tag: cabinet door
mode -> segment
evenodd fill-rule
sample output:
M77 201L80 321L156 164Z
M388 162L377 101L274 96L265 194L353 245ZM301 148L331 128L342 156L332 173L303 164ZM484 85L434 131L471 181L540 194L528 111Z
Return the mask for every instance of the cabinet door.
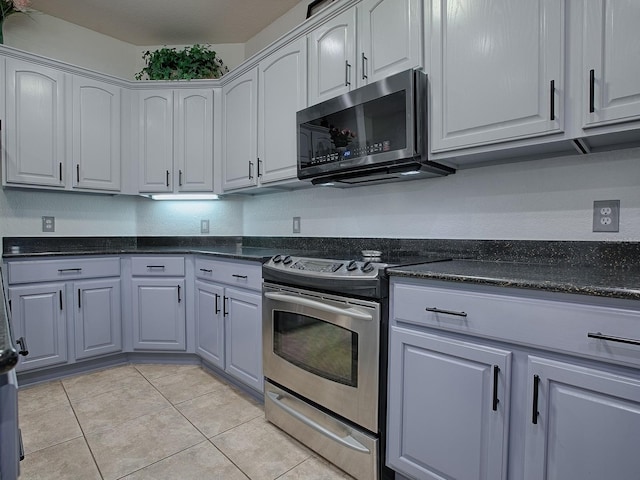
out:
M61 283L55 283L9 288L10 293L13 331L16 339L21 337L25 338L29 354L25 357L20 356L20 362L17 367L18 372L67 362L67 334L64 298L65 285Z
M257 100L258 88L257 83L258 77L257 68L253 68L223 87L222 94L222 111L223 189L228 190L257 185Z
M511 353L473 343L453 340L393 326L391 333L389 360L388 451L387 462L393 469L416 479L498 480L506 478L506 467L508 431Z
M405 70L422 66L422 2L418 0L365 0L358 5L358 36L360 61L358 67L358 83L362 85L375 81Z
M352 8L346 11L312 31L309 36L309 104L312 105L347 92L356 86L357 67L355 49L356 9Z
M186 347L185 292L185 281L181 278L147 279L132 279L133 293L133 348L137 350L169 350L184 351Z
M64 74L54 69L18 60L7 58L6 63L6 120L2 126L6 131L6 183L12 183L64 187L63 171L66 159L65 142L65 121Z
M195 311L196 335L196 349L198 354L204 359L222 369L225 369L224 360L224 321L222 311L224 292L222 287L208 282L195 281L196 295Z
M619 480L637 480L640 470L640 457L637 452L640 441L640 377L632 378L571 364L530 357L528 370L529 376L528 390L531 416L528 420L525 436L525 479L563 480L568 479L597 480L608 478ZM535 391L537 388L537 404L534 403Z
M564 2L559 0L434 0L432 4L431 68L432 111L430 136L432 153L537 136L562 131L564 122L563 95Z
M73 285L74 301L75 349L75 358L79 359L121 351L122 347L121 320L120 279L107 279L78 282Z
M73 76L73 107L72 150L74 187L112 191L120 191L120 170L121 164L120 143L120 88L107 83L76 76Z
M262 295L229 288L225 290L224 311L226 320L225 331L225 347L226 353L225 370L230 374L249 386L261 392L263 391L262 350Z
M640 20L640 3L634 0L619 0L613 1L594 0L585 2L584 33L584 64L582 75L579 80L583 86L583 122L585 127L595 125L640 119L640 64L637 60L640 56L640 36L637 31Z
M278 50L261 62L259 68L259 96L260 102L258 128L259 175L261 183L297 178L297 159L296 112L306 107L307 89L307 67L306 38L301 38L292 44Z
M178 185L177 190L183 192L213 192L213 90L189 90L175 90L176 109L175 113L176 123L176 157Z
M139 91L139 191L143 193L148 192L163 192L172 191L173 187L173 140L173 90Z

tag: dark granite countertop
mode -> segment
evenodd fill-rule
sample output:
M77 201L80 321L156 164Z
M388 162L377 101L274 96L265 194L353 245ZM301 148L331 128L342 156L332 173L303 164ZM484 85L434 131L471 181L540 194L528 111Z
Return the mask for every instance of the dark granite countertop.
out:
M472 260L453 260L450 261L386 269L390 276L424 279L431 279L518 288L542 290L555 292L579 294L636 300L640 300L640 266L619 267L605 266L592 266L565 264L536 264L512 262Z

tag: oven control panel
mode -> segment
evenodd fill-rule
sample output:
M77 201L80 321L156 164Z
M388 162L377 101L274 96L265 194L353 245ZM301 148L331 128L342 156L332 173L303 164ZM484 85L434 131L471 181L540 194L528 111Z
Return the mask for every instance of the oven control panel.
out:
M335 278L340 277L376 278L380 272L386 265L380 263L357 261L353 260L349 261L294 257L286 255L275 255L264 264L263 268L271 269L283 272L288 272L292 274Z

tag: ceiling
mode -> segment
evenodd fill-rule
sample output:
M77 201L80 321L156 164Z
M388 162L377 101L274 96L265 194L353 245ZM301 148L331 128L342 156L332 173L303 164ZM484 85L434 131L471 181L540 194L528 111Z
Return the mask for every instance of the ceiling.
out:
M31 0L31 8L44 13L138 46L169 45L244 43L298 3L301 0Z

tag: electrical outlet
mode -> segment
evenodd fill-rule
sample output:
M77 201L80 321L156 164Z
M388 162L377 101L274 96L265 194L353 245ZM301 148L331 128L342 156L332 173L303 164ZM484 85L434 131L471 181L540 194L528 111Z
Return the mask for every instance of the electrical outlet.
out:
M301 217L293 217L293 233L300 233L301 231Z
M55 232L55 217L51 216L42 216L42 231L45 232Z
M202 219L201 222L201 232L202 234L206 234L209 233L210 229L209 228L209 220L207 219Z
M619 224L620 202L619 200L606 200L602 201L594 201L593 208L593 232L619 232Z

